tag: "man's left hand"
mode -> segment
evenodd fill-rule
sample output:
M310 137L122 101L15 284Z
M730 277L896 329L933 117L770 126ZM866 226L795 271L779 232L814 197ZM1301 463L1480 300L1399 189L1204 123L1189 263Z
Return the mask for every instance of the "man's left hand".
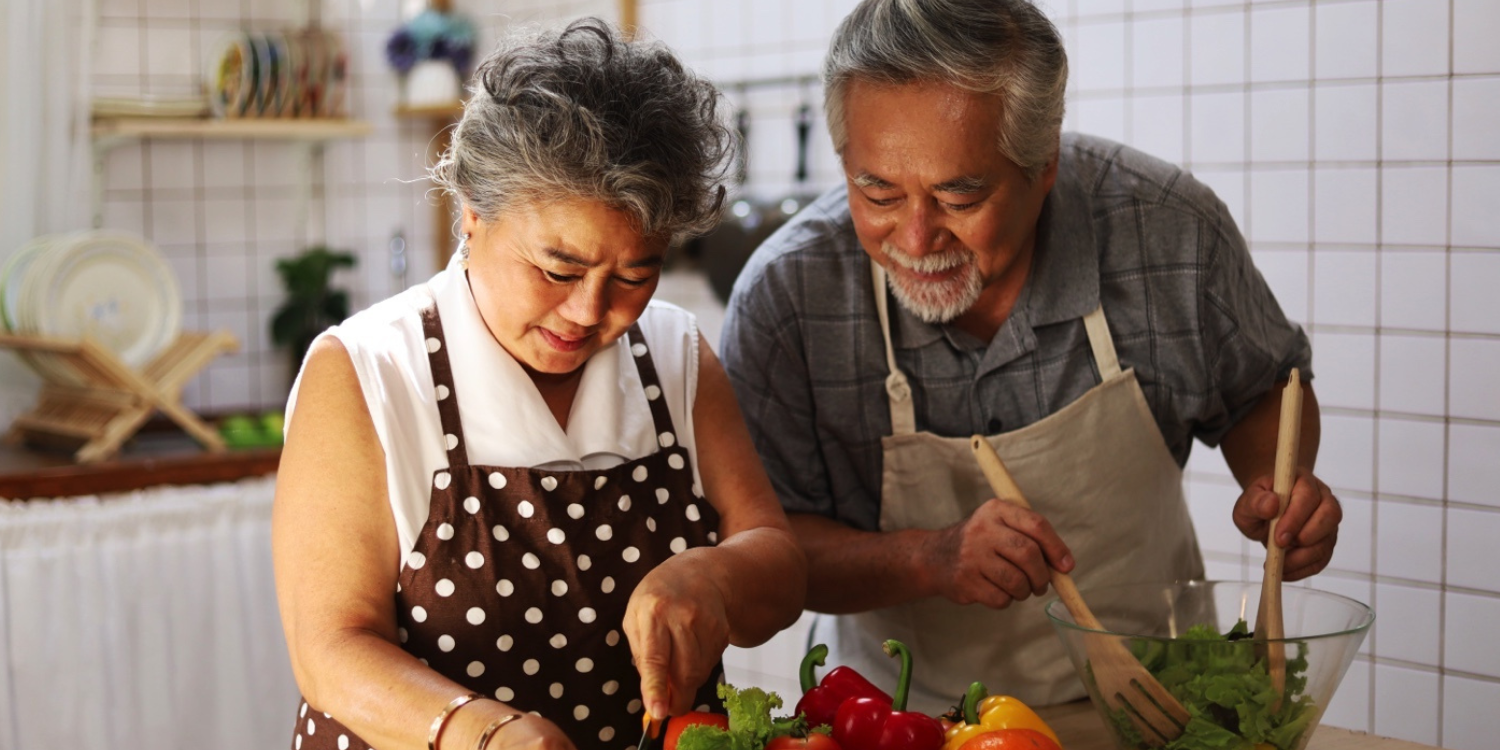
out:
M1299 470L1287 508L1276 528L1276 541L1286 552L1284 563L1284 579L1288 581L1300 580L1322 571L1331 560L1342 516L1341 506L1329 487L1309 471ZM1247 538L1264 543L1271 520L1275 518L1280 504L1273 488L1273 476L1265 475L1249 484L1236 502L1233 512L1233 522Z

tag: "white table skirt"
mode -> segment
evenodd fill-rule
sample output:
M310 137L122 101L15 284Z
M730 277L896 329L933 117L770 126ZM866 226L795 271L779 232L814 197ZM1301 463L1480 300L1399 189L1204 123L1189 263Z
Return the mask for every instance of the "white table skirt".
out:
M210 486L157 488L120 495L0 504L0 748L19 750L135 750L198 747L220 750L268 750L289 747L297 698L276 606L270 550L270 511L275 479L262 478Z

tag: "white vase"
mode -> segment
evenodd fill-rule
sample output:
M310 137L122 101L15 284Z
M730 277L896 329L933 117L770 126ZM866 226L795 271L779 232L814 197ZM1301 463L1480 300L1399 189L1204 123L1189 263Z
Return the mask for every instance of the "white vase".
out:
M405 77L404 95L405 105L413 108L448 105L460 100L461 84L456 71L450 63L442 60L424 60L416 63Z

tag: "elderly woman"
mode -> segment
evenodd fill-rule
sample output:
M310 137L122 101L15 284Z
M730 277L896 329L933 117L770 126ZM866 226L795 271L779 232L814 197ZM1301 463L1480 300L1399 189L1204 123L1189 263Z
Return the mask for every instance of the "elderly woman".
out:
M557 33L510 41L481 64L466 111L433 177L462 201L463 250L427 283L364 310L316 340L293 394L272 524L278 594L294 672L305 699L298 710L294 748L464 749L633 747L644 711L658 717L712 704L724 647L760 643L798 617L803 599L806 564L756 456L721 366L684 310L651 300L669 247L715 222L730 138L719 120L717 92L659 45L623 41L609 26L590 18Z

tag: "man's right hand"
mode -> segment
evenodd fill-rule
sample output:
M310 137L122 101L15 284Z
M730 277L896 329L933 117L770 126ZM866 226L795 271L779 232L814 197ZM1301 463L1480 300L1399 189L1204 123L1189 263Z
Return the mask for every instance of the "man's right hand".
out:
M1070 551L1045 518L1032 511L992 498L961 522L931 534L923 547L928 574L938 594L959 604L977 603L997 609L1045 592L1050 582L1050 567L1069 573L1075 564Z

